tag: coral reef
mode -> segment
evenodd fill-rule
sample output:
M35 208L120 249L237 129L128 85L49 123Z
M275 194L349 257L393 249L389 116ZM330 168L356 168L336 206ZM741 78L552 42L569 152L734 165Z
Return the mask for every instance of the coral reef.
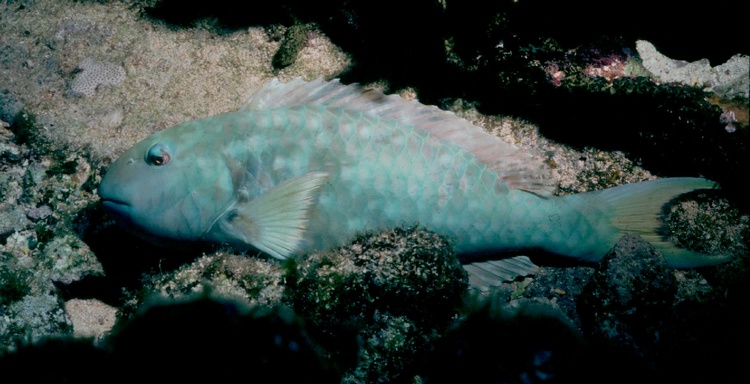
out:
M156 374L165 381L199 377L247 380L271 372L293 380L439 382L470 377L530 382L649 377L714 381L742 372L741 350L750 339L747 329L748 207L744 184L748 160L747 95L729 85L745 63L744 24L726 22L726 1L696 8L672 1L662 12L641 1L600 18L580 10L598 8L601 3L583 2L577 7L546 6L527 1L418 2L408 9L398 2L276 2L264 12L239 12L232 1L63 2L39 0L0 2L0 252L0 372L6 377L76 382L104 380L114 374L141 381L143 362L165 361ZM173 124L237 109L260 84L271 77L342 77L344 82L370 83L451 110L546 161L562 195L666 176L704 176L719 182L722 189L686 197L665 211L667 233L683 245L736 256L728 265L689 271L664 270L646 244L629 237L605 266L544 263L538 275L502 285L487 298L460 300L466 286L448 243L414 227L364 235L338 252L309 255L286 265L216 249L162 250L116 229L92 193L111 160L140 139ZM711 89L650 79L650 59L636 50L638 38L652 42L665 57L727 64L710 68ZM658 271L661 289L634 289L650 271ZM80 325L112 320L117 325L82 331ZM630 311L652 313L640 323ZM633 23L647 15L659 23ZM620 329L625 340L609 336ZM631 277L613 286L618 275Z
M49 143L37 137L38 128L32 115L22 111L23 116L16 119L15 134L3 128L1 137L0 177L3 181L0 191L3 198L0 204L0 225L2 241L0 247L0 349L15 348L19 342L36 342L51 336L68 335L73 331L56 284L66 285L84 278L103 275L103 269L97 258L76 233L76 214L91 201L91 191L81 189L90 176L91 169L82 154L57 151L47 152Z
M77 67L81 71L75 77L71 83L70 87L72 92L90 97L93 96L98 87L104 85L115 86L120 84L126 77L125 69L121 66L115 64L103 62L98 62L88 56L80 62Z

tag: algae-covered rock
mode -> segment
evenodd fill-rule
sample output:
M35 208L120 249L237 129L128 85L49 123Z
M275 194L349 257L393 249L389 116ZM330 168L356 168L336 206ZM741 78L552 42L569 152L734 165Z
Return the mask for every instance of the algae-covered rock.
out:
M328 252L309 255L298 261L287 277L288 285L285 295L293 308L305 318L328 347L332 358L341 359L346 347L338 344L337 334L357 334L363 343L355 368L349 372L348 380L368 382L388 382L413 370L418 355L432 349L432 343L451 322L467 288L467 276L447 241L434 233L414 227L394 229L360 235L348 245Z
M218 252L208 256L203 256L191 263L186 264L172 271L152 275L145 279L142 289L136 293L135 301L128 305L128 308L142 304L142 300L156 294L166 299L181 299L202 292L210 292L217 297L224 297L239 301L244 301L247 305L256 306L272 306L280 304L284 288L283 279L284 270L278 263L251 256Z
M72 328L66 315L58 291L47 274L49 270L41 267L32 257L35 252L29 248L30 233L26 232L22 234L16 233L7 238L4 245L0 245L0 307L0 354L7 350L12 350L25 343L34 343L51 336L68 335L72 333Z
M427 357L424 370L420 372L425 382L429 384L465 382L470 383L499 383L584 382L593 377L592 372L587 369L586 360L589 356L581 334L563 314L558 307L548 301L523 299L507 305L495 295L482 298L474 298L468 301L459 318L438 343L437 351Z
M337 383L340 376L323 361L315 344L308 336L301 321L288 308L249 308L244 302L197 294L180 300L156 298L140 308L134 316L122 322L107 336L95 344L90 339L52 338L36 344L22 346L14 352L0 353L0 369L5 377L14 378L22 377L29 382L65 382L78 383L99 382L115 376L125 382L143 381L143 365L157 364L160 368L149 370L147 381L174 382L224 382L273 378L280 382L304 382ZM184 362L191 362L188 368Z
M177 300L155 297L140 308L134 316L118 325L106 342L112 353L112 361L115 368L123 369L123 373L135 382L143 374L131 368L147 361L160 361L170 368L152 372L150 377L166 381L190 381L215 380L225 382L256 377L260 380L272 377L279 382L304 382L308 381L332 383L335 377L321 359L315 344L308 336L303 324L289 308L248 306L246 302L197 294ZM193 366L187 370L184 366L185 361L194 361Z
M273 58L272 61L274 68L280 69L288 66L294 63L308 39L308 28L304 25L294 25L286 29L280 46Z
M21 112L7 132L4 127L0 136L0 147L12 155L0 157L0 180L4 181L0 191L2 198L0 205L0 303L0 352L27 343L34 343L49 337L71 335L72 328L64 308L60 288L90 276L102 276L104 271L97 258L76 233L83 211L93 195L83 187L93 174L84 153L66 153L52 148L39 131L44 129L29 112Z
M655 249L636 235L625 235L602 260L579 298L579 311L584 331L596 342L604 342L609 345L617 346L617 356L636 361L634 369L646 369L638 364L646 365L650 370L663 341L661 336L669 326L672 308L677 290L677 283L672 269Z

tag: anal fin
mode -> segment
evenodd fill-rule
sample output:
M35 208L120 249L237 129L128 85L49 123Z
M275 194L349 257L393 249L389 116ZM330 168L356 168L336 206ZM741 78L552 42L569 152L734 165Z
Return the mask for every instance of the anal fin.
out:
M464 265L464 269L468 272L470 285L474 288L481 291L485 291L506 282L512 281L521 276L527 276L535 274L539 271L539 267L531 262L529 258L525 256L517 256L511 258L470 263Z

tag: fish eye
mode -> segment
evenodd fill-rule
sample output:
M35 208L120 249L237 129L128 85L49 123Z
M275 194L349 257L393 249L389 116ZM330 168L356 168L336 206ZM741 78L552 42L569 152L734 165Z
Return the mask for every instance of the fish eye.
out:
M150 147L146 154L146 162L150 165L159 166L163 166L170 162L171 156L169 152L169 148L165 145L160 143L156 143Z

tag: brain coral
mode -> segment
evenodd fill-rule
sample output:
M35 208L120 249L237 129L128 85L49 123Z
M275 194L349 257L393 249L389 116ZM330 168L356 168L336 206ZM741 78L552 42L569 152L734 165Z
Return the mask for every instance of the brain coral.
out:
M126 75L125 69L119 65L109 63L97 62L91 58L87 57L79 63L77 67L82 70L74 79L71 84L71 90L75 93L87 96L92 97L98 85L117 85L125 79Z

